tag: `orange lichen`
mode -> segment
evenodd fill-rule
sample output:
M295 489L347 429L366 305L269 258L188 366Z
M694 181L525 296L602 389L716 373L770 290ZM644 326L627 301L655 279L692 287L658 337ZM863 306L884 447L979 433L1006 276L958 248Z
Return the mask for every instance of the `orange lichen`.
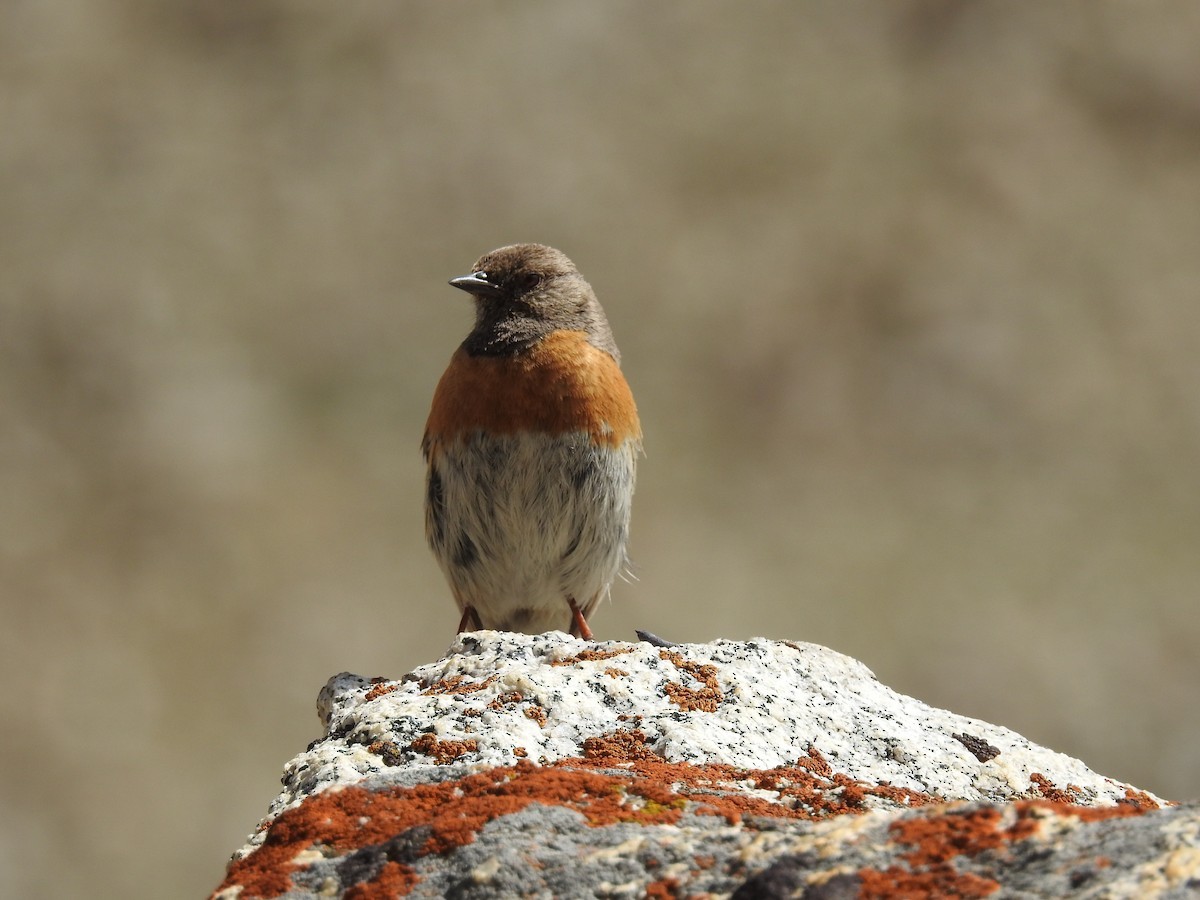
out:
M715 712L724 696L716 676L717 670L715 666L686 660L680 653L660 649L660 658L673 664L682 672L702 683L703 687L699 688L688 687L679 682L669 682L665 688L668 698L685 711Z
M580 662L586 662L599 661L630 653L635 648L631 647L604 650L600 649L586 649L564 659L551 661L551 666L564 666L573 665Z
M264 844L244 859L232 863L222 888L240 884L243 899L276 897L290 889L290 875L304 867L293 862L299 853L318 843L338 853L380 844L419 824L431 828L423 853L443 853L472 841L480 828L491 820L520 810L531 803L562 806L581 812L593 827L620 822L676 824L690 801L696 814L720 816L733 823L745 816L810 818L862 810L846 804L836 784L799 767L749 771L726 765L699 765L666 762L646 748L644 734L624 732L592 740L585 759L564 760L543 768L526 761L444 783L368 791L354 787L313 795L269 824ZM745 781L779 792L777 802L738 793ZM422 744L436 751L438 743L434 737L426 734ZM910 793L910 803L928 802L922 795ZM863 794L875 793L873 786L860 785ZM629 767L618 774L611 771L618 764Z
M610 677L615 678L629 675L628 671L613 667L609 667L604 670L604 674Z
M1123 799L1118 801L1119 805L1131 807L1138 811L1142 811L1153 810L1162 808L1149 794L1127 787L1125 791L1125 795Z
M304 867L293 862L297 855L317 843L339 853L382 843L420 824L431 830L421 853L444 853L473 841L478 830L493 819L519 811L532 802L566 805L584 812L598 812L592 806L609 808L597 818L603 822L620 818L623 790L618 778L585 772L572 772L520 763L514 768L501 768L446 783L370 791L355 787L313 795L298 807L283 812L268 828L265 843L246 858L232 863L223 887L242 886L241 898L280 896L290 888L290 875ZM674 821L680 815L676 809L657 819ZM655 816L625 817L654 822Z
M764 770L750 770L719 764L699 765L667 762L648 748L645 735L639 730L617 732L585 740L585 761L606 767L620 767L638 778L672 785L678 793L699 803L696 813L723 817L732 825L747 816L809 819L864 810L866 798L872 796L915 807L937 801L934 797L885 784L872 785L856 781L845 774L832 772L818 751L811 747L803 761L830 772L829 777L818 775L801 766L787 766ZM739 786L747 783L756 789L776 792L778 800L747 796Z
M528 707L524 710L524 716L538 723L541 727L545 727L548 717L546 710L540 706L533 705Z
M436 784L368 790L352 787L314 794L267 825L263 844L246 857L231 864L220 890L239 885L241 900L276 897L292 889L291 876L306 867L296 857L317 845L328 856L380 845L421 825L423 840L417 855L444 854L473 841L483 825L535 803L578 811L592 827L624 822L658 825L676 825L685 812L721 817L733 824L746 817L812 819L862 812L870 796L915 806L936 802L939 798L891 786L862 783L833 770L814 746L795 765L762 770L668 762L652 752L643 733L634 729L594 738L585 743L585 756L542 766L525 761ZM937 896L984 897L998 889L995 881L956 871L954 858L969 857L1032 837L1048 815L1071 815L1087 821L1140 814L1146 808L1134 791L1129 801L1116 807L1088 808L1041 799L1014 803L1015 819L997 806L908 818L891 826L892 839L907 847L899 863L882 870L860 870L862 898ZM407 894L419 878L408 866L389 861L372 880L354 886L358 900ZM455 759L469 742L440 741L426 734L411 749ZM773 792L774 798L747 796L746 787ZM669 878L654 883L658 891L676 890ZM702 868L714 864L710 857L695 861Z
M618 765L626 762L638 760L661 760L661 758L647 747L645 734L639 730L615 732L601 736L585 739L583 746L585 759L592 762L605 762Z
M494 710L499 711L503 710L505 706L514 705L524 700L524 695L519 691L513 690L505 693L491 700L488 704L488 708Z
M645 893L646 900L672 900L679 897L680 885L677 878L667 878L652 882L646 886Z
M797 759L796 765L806 769L814 774L824 778L830 778L833 773L832 767L816 747L810 743L806 749L806 755Z
M434 682L421 693L426 696L448 694L455 695L472 693L484 690L496 681L496 676L490 676L482 682L468 682L464 676L456 675L449 678Z
M473 739L458 741L445 741L439 740L431 733L427 733L416 739L409 745L408 749L432 757L440 765L455 761L468 753L475 752L478 748L478 742Z
M358 883L348 888L343 895L344 900L391 900L396 897L408 895L420 880L419 876L408 866L397 862L386 862L377 875L369 881Z
M999 883L990 879L984 879L968 873L958 873L951 870L913 872L894 866L884 870L862 869L858 874L860 880L858 900L918 900L922 898L955 898L959 900L971 900L988 896L1001 888Z
M902 856L914 868L945 864L954 857L964 855L973 856L985 850L997 849L1008 841L1029 835L1029 828L1015 825L1002 831L997 828L1003 815L997 807L986 807L980 809L907 819L894 823L889 829L896 842L913 846L913 850Z
M1059 789L1043 774L1035 772L1030 775L1030 780L1033 785L1033 790L1042 797L1048 800L1068 804L1076 802L1080 799L1082 792L1078 786L1069 783L1065 789Z
M377 682L364 696L364 702L370 702L394 691L398 689L399 684L395 683Z
M890 898L900 896L940 896L974 898L987 896L1000 888L999 882L967 873L959 873L952 862L958 856L974 856L984 851L998 849L1006 842L1029 836L1031 825L1019 822L1004 830L998 828L1002 815L998 808L985 808L907 819L894 823L889 830L895 840L914 849L901 855L909 867L891 866L883 870L863 870L858 873L861 880L860 897L867 898Z
M858 872L861 882L860 897L878 899L901 897L984 897L1000 889L1000 884L995 880L957 871L954 864L956 857L974 857L986 851L998 851L1010 844L1029 839L1038 831L1038 819L1053 815L1066 815L1089 821L1137 815L1145 810L1129 804L1112 807L1084 807L1055 800L1027 800L1011 804L1017 815L1010 825L1003 827L1004 814L1001 807L985 807L907 819L894 823L889 830L896 841L914 848L901 856L908 867L894 865L882 870L865 869Z
M1130 817L1161 808L1146 796L1141 794L1150 804L1144 805L1127 800L1121 800L1114 806L1085 806L1057 801L1039 799L1020 801L1014 804L1021 818L1033 818L1047 814L1072 816L1086 822L1104 821L1109 819Z

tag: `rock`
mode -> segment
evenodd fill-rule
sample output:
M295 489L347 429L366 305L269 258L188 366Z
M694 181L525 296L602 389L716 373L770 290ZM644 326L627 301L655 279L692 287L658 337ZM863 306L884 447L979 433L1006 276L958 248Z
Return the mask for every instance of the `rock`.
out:
M684 897L981 897L999 890L1023 896L1192 896L1200 887L1200 814L1093 772L1077 760L1036 745L1009 730L930 707L881 685L863 664L817 645L761 640L661 647L643 643L588 643L557 633L536 636L482 631L459 636L445 658L394 681L339 674L322 689L317 708L328 733L285 766L284 788L256 833L236 856L214 898L289 897Z

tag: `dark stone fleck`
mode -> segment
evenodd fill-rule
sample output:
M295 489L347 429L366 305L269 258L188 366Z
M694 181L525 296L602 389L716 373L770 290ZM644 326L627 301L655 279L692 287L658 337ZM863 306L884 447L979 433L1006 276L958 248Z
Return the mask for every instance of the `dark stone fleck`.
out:
M733 900L780 900L797 897L796 891L804 881L804 876L809 872L821 870L821 863L810 854L801 854L782 856L768 867L745 881L732 895ZM857 896L858 877L851 875L849 884L842 883L847 876L837 876L823 884L812 886L800 896L809 900L847 900Z
M962 734L952 733L952 737L964 745L976 758L979 762L986 762L1000 755L1001 751L984 740L978 737L964 733Z
M1069 878L1069 883L1072 888L1079 888L1095 878L1098 873L1092 866L1085 866L1076 869L1071 872Z

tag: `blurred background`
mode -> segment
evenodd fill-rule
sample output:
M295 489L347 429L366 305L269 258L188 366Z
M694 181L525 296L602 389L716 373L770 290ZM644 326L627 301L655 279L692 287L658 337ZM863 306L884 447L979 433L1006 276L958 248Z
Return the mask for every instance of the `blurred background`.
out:
M445 284L494 246L531 239L563 248L598 290L619 341L647 434L632 531L637 582L621 584L594 619L598 639L632 639L635 626L681 641L762 636L819 642L865 661L885 683L933 704L1001 724L1170 799L1200 797L1200 616L1200 7L1190 3L823 2L799 4L459 3L15 0L0 6L0 565L3 588L0 891L5 896L203 896L268 806L284 762L320 734L313 703L324 680L342 670L395 677L441 656L459 619L423 538L421 435L433 386L471 320L469 299Z

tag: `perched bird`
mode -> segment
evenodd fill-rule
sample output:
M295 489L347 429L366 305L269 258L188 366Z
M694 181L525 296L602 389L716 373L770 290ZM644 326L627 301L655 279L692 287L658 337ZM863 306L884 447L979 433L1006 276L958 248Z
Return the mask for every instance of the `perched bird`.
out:
M540 244L519 244L496 249L477 260L471 272L448 283L474 296L476 324L452 358L435 391L422 445L427 466L426 537L449 583L461 616L458 632L480 628L538 633L557 628L590 640L588 619L625 563L636 459L641 447L641 429L632 393L619 368L619 353L603 311L593 291L570 260L558 250Z

